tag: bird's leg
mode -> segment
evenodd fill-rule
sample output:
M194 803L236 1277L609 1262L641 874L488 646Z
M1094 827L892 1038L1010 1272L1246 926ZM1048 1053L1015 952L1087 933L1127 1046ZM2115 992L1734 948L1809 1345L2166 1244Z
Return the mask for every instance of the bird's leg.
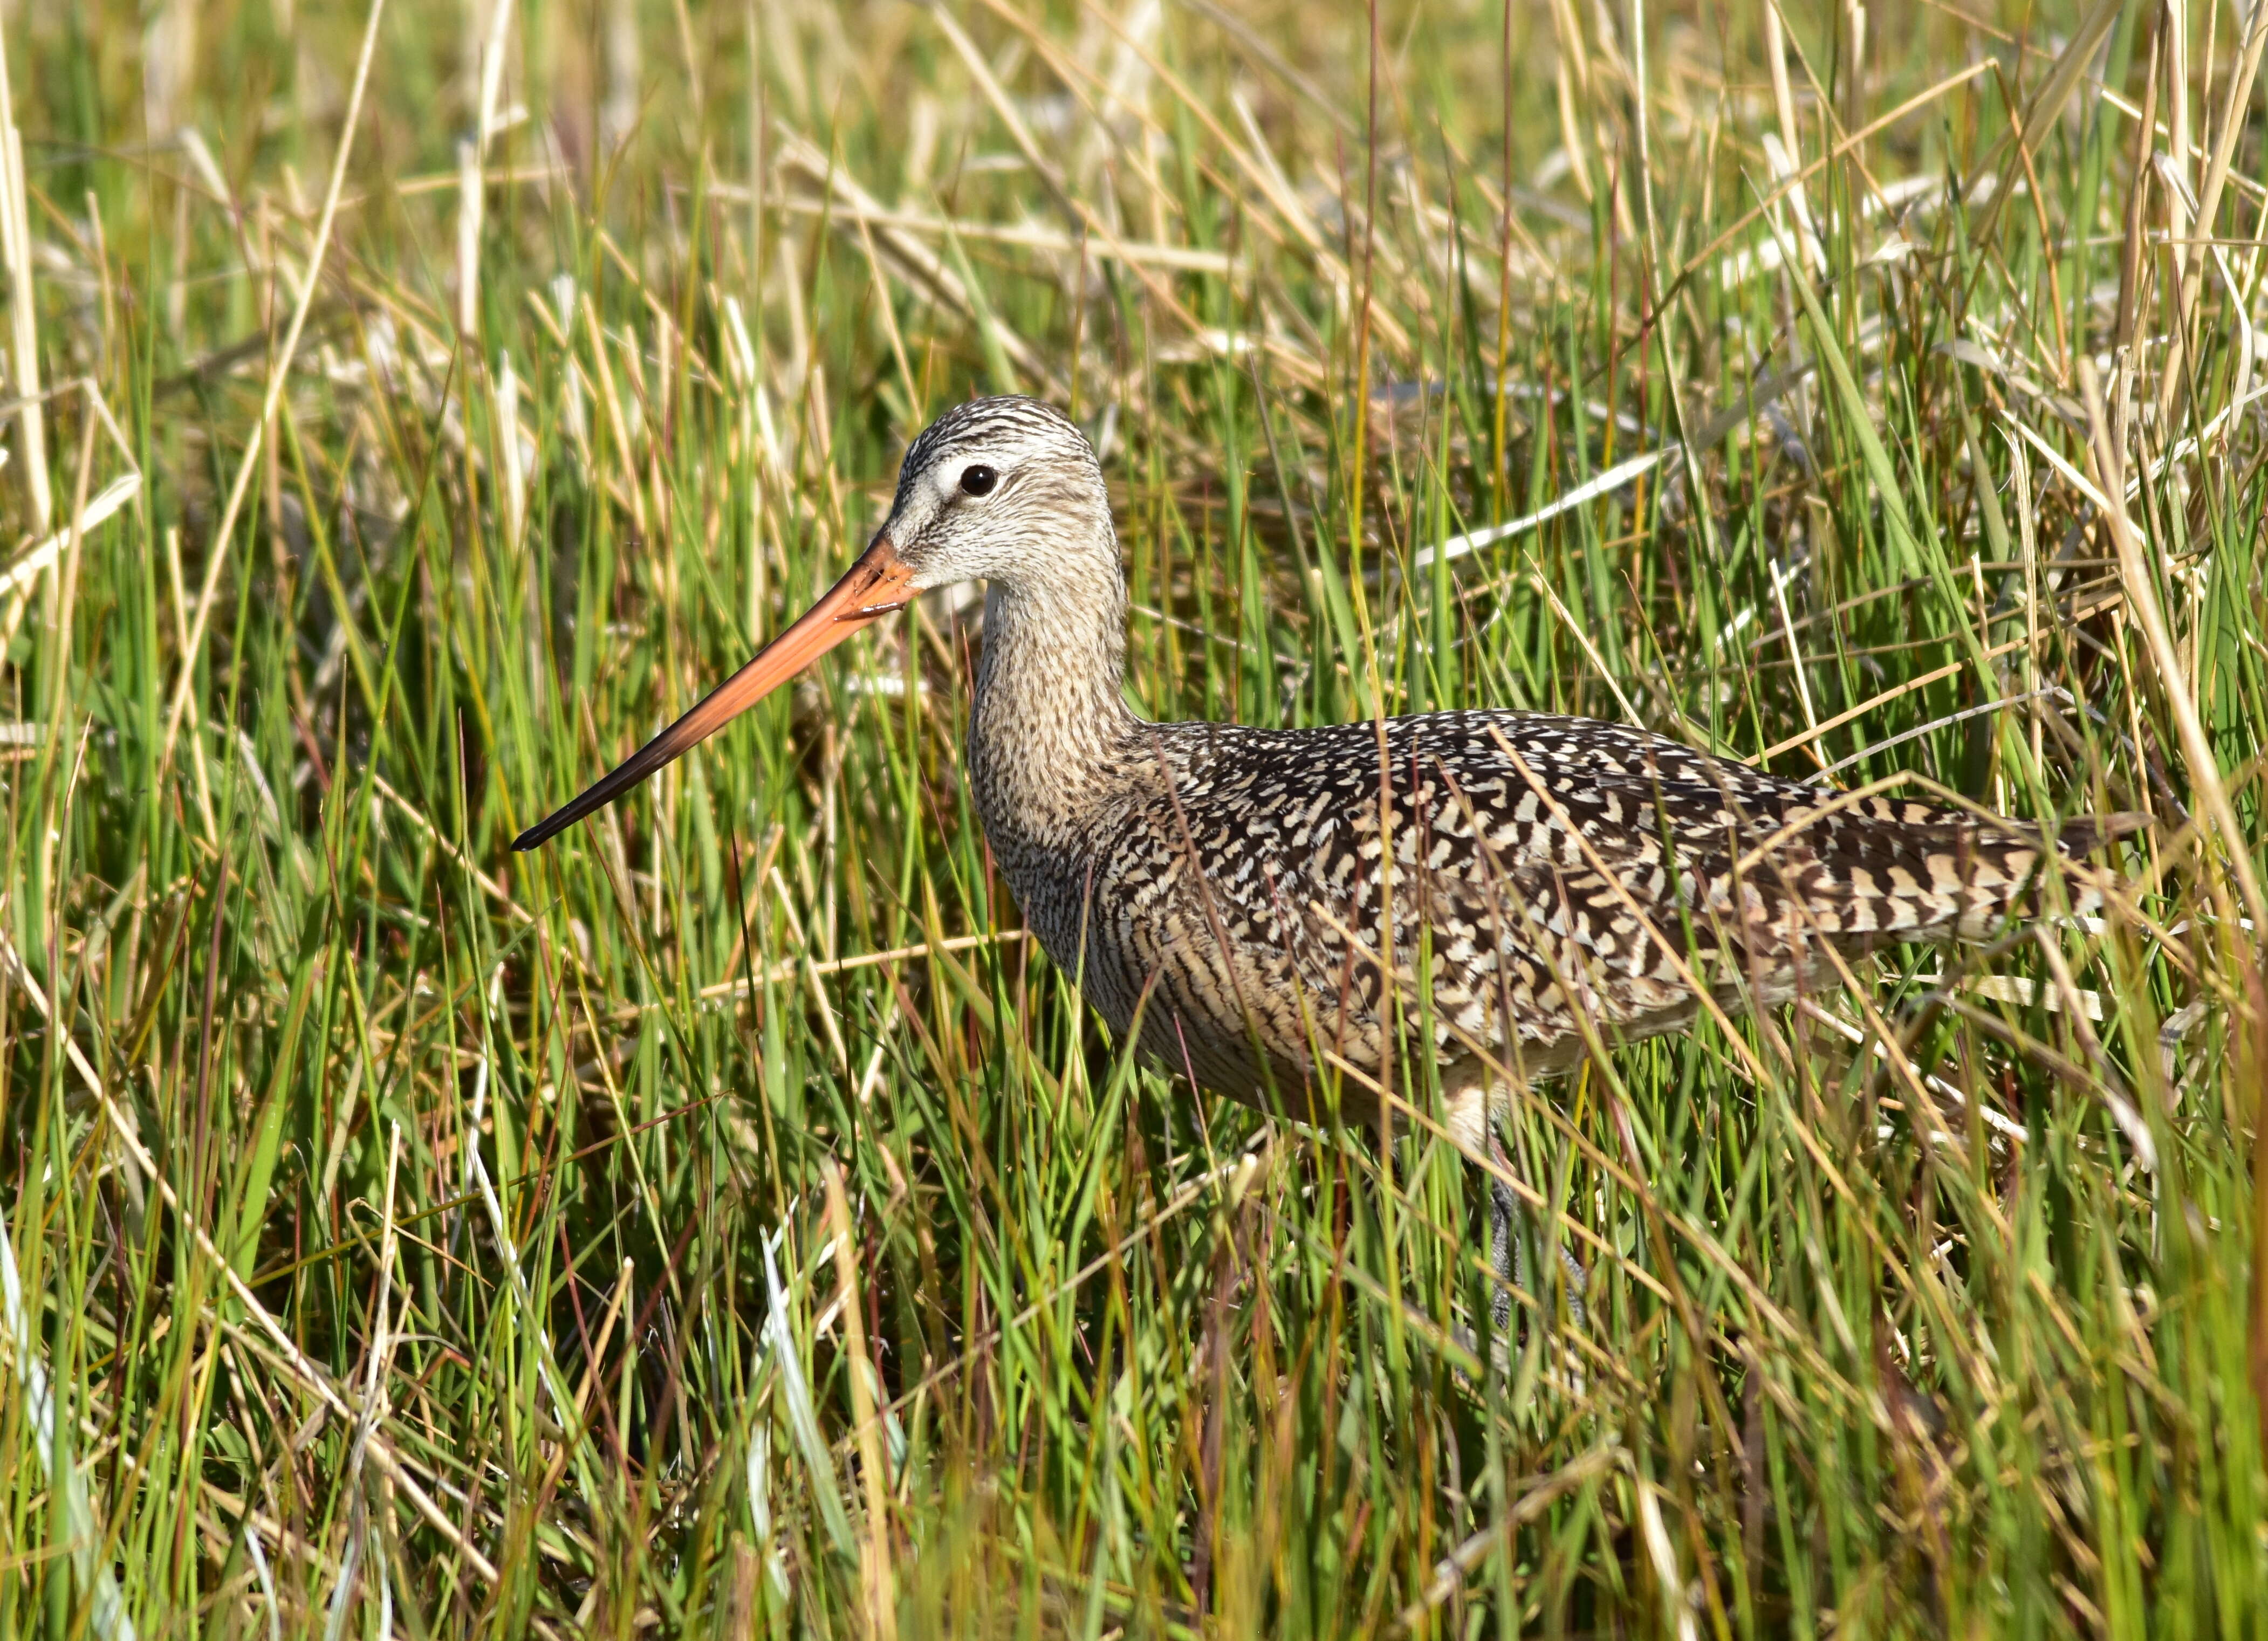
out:
M1563 1246L1539 1218L1522 1208L1506 1176L1510 1173L1509 1157L1492 1126L1489 1134L1491 1262L1499 1284L1493 1295L1491 1314L1496 1333L1507 1337L1511 1323L1513 1287L1546 1298L1538 1287L1531 1286L1530 1240L1546 1240L1557 1250L1562 1268L1570 1322L1579 1328L1585 1324L1584 1294L1587 1284L1587 1269L1572 1250Z
M1571 1248L1560 1244L1558 1250L1565 1277L1566 1299L1571 1326L1579 1328L1585 1327L1586 1316L1583 1297L1587 1283L1587 1269Z
M1491 1263L1498 1283L1491 1294L1491 1318L1494 1335L1508 1343L1512 1317L1512 1288L1524 1284L1525 1247L1518 1235L1515 1219L1518 1210L1517 1199L1506 1176L1510 1171L1509 1159L1492 1124L1488 1131L1491 1251Z

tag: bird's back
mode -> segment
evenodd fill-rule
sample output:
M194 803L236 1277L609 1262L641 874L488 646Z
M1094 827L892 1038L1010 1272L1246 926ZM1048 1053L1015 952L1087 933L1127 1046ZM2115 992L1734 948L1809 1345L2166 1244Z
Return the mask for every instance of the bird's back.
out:
M1375 1073L1390 1055L1396 994L1404 1030L1429 1032L1440 1055L1498 1060L1530 1077L1562 1069L1582 1052L1582 1012L1608 1043L1671 1030L1695 1014L1703 989L1733 1004L1778 1002L1823 978L1826 944L1850 953L1889 941L1981 937L2000 923L2038 879L2043 843L2036 829L1889 796L1859 798L1776 777L1636 729L1587 719L1492 710L1429 714L1292 732L1203 723L1134 726L1120 771L1075 843L1005 865L1041 939L1121 1030L1139 1012L1144 1043L1168 1064L1217 1091L1278 1105L1326 1059ZM2133 826L2124 819L2067 825L2057 845L2074 856Z

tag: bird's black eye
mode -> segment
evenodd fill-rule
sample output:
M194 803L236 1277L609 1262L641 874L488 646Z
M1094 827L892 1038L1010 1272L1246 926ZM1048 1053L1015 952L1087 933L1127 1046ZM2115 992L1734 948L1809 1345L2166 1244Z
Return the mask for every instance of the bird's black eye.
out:
M976 463L965 468L960 477L960 488L967 495L980 497L989 495L996 487L998 476L997 471L990 467Z

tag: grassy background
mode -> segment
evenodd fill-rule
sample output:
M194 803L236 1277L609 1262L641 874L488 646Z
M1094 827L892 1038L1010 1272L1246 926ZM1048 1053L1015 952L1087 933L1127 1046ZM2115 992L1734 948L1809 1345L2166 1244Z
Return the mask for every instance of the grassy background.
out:
M2258 35L2213 0L1803 7L1782 33L1758 4L1263 4L391 0L379 18L328 0L90 0L2 12L17 147L8 189L0 1144L0 1635L1367 1634L2257 1634L2268 1623L2255 1163L2268 1041L2257 936L2267 692ZM1906 773L2020 815L2151 810L2102 919L1865 963L1847 993L1630 1051L1521 1105L1514 1159L1541 1224L1589 1270L1580 1320L1550 1284L1489 1370L1450 1331L1486 1321L1479 1198L1446 1144L1275 1128L1130 1063L1018 931L956 774L976 612L943 597L839 655L634 798L534 857L504 844L696 697L836 575L881 515L905 439L976 389L1035 392L1072 410L1104 449L1136 595L1130 692L1148 713L1294 725L1471 702L1592 712L1852 785Z

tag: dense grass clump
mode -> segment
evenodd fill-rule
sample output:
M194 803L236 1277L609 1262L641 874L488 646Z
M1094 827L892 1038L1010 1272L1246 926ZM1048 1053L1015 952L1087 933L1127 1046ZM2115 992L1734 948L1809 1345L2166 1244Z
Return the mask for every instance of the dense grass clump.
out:
M1390 5L1130 0L691 5L685 0L94 0L7 11L1 588L0 1635L1261 1635L2258 1633L2268 1622L2268 1283L2256 1260L2267 1056L2263 225L2262 6L2051 0L1968 6ZM1071 410L1104 452L1135 591L1131 692L1147 714L1299 725L1470 703L1592 713L1852 786L1895 782L2036 819L2146 809L2111 905L1976 948L1890 952L1837 995L1622 1052L1521 1101L1512 1149L1539 1227L1588 1271L1519 1296L1511 1348L1490 1361L1482 1205L1445 1143L1292 1130L1181 1089L1110 1042L1018 925L956 774L976 610L933 598L541 856L505 846L773 634L864 545L912 431L973 390L1034 392Z

